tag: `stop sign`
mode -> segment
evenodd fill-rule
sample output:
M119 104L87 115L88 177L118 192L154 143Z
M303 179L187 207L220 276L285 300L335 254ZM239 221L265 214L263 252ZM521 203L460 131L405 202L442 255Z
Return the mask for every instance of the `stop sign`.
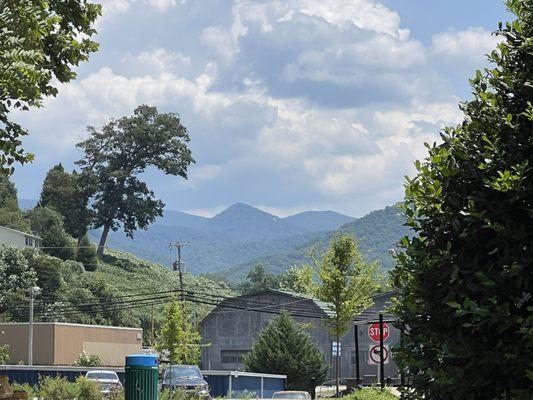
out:
M373 323L368 326L368 335L371 340L375 342L379 342L380 340L380 328L379 323ZM388 324L384 323L383 324L383 340L385 341L389 336L390 329L389 328Z

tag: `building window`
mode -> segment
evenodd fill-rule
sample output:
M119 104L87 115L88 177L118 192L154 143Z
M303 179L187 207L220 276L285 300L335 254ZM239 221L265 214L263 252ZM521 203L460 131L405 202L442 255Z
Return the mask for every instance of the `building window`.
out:
M28 236L25 236L25 242L26 246L29 246L33 247L34 240L32 240L34 239Z
M250 351L242 350L221 350L221 360L222 364L242 365L243 363L243 357Z

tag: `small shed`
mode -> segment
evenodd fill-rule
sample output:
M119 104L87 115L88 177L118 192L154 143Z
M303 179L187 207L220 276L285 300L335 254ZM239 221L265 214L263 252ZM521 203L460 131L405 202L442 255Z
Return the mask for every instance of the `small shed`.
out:
M211 397L244 398L244 397L261 398L272 398L273 393L279 391L284 391L286 376L284 375L265 374L235 371L202 371L203 376L210 386Z

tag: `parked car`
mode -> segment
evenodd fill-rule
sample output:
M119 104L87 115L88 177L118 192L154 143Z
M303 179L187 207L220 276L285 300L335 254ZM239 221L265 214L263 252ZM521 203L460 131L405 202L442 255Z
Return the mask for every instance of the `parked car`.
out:
M108 370L91 370L86 373L85 378L89 380L97 382L103 394L109 394L114 390L118 390L122 388L122 385L116 372Z
M311 397L309 393L304 391L278 391L273 394L272 398L275 399L288 399L307 400L311 400Z
M165 368L163 375L161 387L163 389L178 390L184 391L186 395L191 397L209 400L211 399L209 386L203 377L201 371L197 366L189 365L172 365Z

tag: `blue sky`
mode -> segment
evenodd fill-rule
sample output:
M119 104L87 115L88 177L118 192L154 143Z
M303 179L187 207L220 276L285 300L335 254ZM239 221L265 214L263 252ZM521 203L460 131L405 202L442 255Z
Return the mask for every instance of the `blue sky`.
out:
M80 156L74 145L86 136L86 125L98 127L110 119L129 114L140 103L155 105L162 111L179 113L191 136L191 147L197 164L190 169L189 181L149 171L144 178L170 208L209 216L235 202L245 202L282 216L305 210L336 210L356 217L401 200L404 175L413 175L413 161L425 155L423 143L438 140L439 128L460 121L457 101L469 98L468 79L475 69L486 65L484 55L496 45L498 39L490 35L500 20L511 18L499 0L381 0L103 0L104 15L97 23L100 51L79 68L77 80L61 87L58 97L47 99L43 108L15 115L32 133L24 142L25 148L37 154L35 163L17 169L14 179L21 198L37 198L46 170L60 161L69 169Z

